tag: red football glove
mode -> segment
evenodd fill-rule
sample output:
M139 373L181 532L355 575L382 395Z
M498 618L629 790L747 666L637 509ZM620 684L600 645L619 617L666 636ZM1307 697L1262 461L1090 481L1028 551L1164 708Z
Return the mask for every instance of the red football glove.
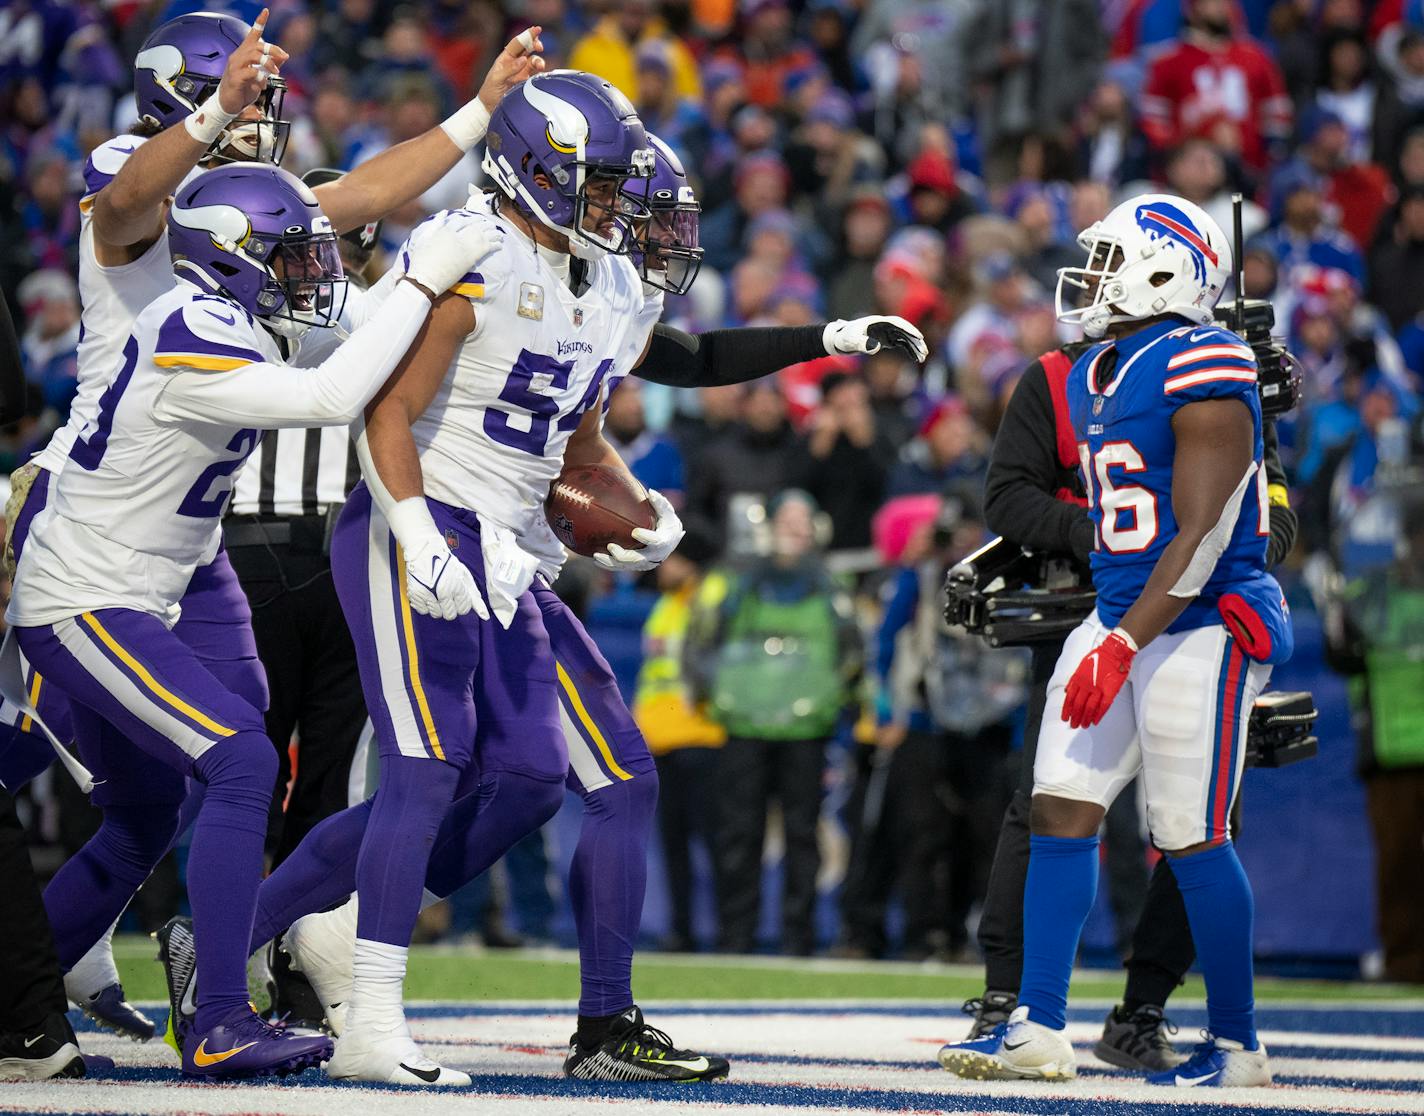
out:
M1112 704L1128 677L1136 651L1128 635L1116 628L1082 660L1067 683L1061 717L1075 729L1098 724Z

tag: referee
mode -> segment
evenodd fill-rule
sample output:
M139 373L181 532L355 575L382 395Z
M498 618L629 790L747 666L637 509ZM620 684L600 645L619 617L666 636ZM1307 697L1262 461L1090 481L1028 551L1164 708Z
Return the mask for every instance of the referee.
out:
M354 647L331 577L329 550L330 532L349 492L359 478L359 464L346 427L267 430L257 451L239 474L224 529L225 547L250 604L258 654L266 670L270 695L265 727L278 749L280 765L267 843L274 868L320 820L348 806L352 763L367 716ZM341 235L339 245L347 278L360 289L379 237L380 221ZM338 179L342 172L321 168L302 176L308 187ZM294 734L299 739L293 760L290 745Z
M1010 399L995 441L986 482L985 517L990 528L1012 542L1050 556L1073 557L1085 565L1096 540L1079 474L1076 438L1068 414L1065 380L1086 343L1048 353L1029 366ZM1016 1005L1023 958L1022 902L1029 857L1029 807L1033 786L1034 755L1050 678L1062 647L1062 640L1034 644L1033 673L1019 783L1003 819L979 929L979 942L985 956L986 992L964 1006L975 1017L971 1037L980 1037L1005 1020ZM1164 857L1156 866L1131 946L1124 1003L1110 1011L1094 1054L1123 1068L1157 1071L1169 1068L1184 1060L1173 1052L1164 1028L1164 1004L1195 960L1195 950L1177 882ZM1289 505L1273 422L1266 420L1263 429L1270 500L1268 566L1280 562L1293 548L1298 523Z

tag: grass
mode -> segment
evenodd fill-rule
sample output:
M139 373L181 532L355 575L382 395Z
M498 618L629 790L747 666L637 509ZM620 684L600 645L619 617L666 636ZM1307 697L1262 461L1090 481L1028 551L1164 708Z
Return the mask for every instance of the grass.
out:
M817 999L924 1000L954 1003L982 992L982 975L976 967L888 962L880 963L650 953L641 954L635 963L634 986L640 1000L737 1000ZM463 1001L565 1000L572 1006L578 995L577 956L566 950L495 952L439 946L413 947L406 989L408 999ZM1255 990L1259 1002L1286 1002L1295 1000L1386 1001L1418 996L1420 989L1395 985L1260 979ZM131 1000L165 1000L166 993L153 942L131 935L115 941L115 952L126 993ZM1073 982L1074 998L1112 1000L1121 997L1122 983L1118 975L1099 971L1078 971ZM1199 978L1190 978L1180 995L1199 1000L1205 994Z

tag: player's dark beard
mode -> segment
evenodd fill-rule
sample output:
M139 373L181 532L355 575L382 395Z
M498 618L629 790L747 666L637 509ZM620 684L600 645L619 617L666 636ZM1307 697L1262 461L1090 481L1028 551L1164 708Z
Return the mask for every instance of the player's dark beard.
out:
M1229 18L1215 19L1199 18L1194 22L1197 29L1213 38L1225 40L1232 37L1232 27Z

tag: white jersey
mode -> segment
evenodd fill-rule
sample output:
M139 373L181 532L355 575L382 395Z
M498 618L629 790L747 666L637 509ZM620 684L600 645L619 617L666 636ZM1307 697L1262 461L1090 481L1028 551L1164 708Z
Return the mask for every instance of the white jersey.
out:
M94 149L84 167L85 193L80 202L81 222L78 277L81 302L81 329L77 365L78 387L66 425L55 431L46 447L33 460L54 475L62 470L80 433L95 422L105 385L122 363L124 346L138 314L150 303L174 287L175 278L169 253L166 223L156 241L139 258L120 266L104 267L96 256L91 215L95 197L117 174L126 161L145 140L135 135L120 135Z
M542 559L564 554L544 521L543 506L552 483L561 472L566 442L590 409L603 406L608 378L624 375L639 358L652 327L641 282L627 258L609 256L589 265L588 287L578 296L518 227L496 215L471 214L471 219L499 222L507 232L503 245L452 288L475 303L476 328L463 342L432 403L411 428L420 454L426 495L451 505L469 509L515 533L524 548Z
M237 304L172 279L167 290L142 311L121 343L121 364L98 398L96 417L73 442L68 466L52 481L48 506L36 518L22 556L8 615L12 625L48 624L85 610L121 606L151 613L171 624L178 619L177 605L194 570L212 560L220 543L220 520L230 495L232 476L257 443L258 431L221 423L176 422L164 415L163 390L176 372L227 372L256 362L281 363L276 341Z

